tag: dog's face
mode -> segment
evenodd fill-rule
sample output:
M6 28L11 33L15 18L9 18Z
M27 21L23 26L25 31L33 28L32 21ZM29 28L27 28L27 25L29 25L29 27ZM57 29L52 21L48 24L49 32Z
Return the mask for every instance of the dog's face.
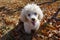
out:
M35 12L31 11L27 11L27 12L26 16L29 21L37 21L38 19L38 14Z
M40 8L40 7L35 4L30 4L26 5L22 10L21 15L21 20L24 22L28 21L33 23L34 24L36 23L34 22L41 20L43 18L43 14Z
M35 23L35 22L39 20L38 17L39 16L37 12L31 11L27 11L27 13L25 15L28 21L33 23L34 25Z

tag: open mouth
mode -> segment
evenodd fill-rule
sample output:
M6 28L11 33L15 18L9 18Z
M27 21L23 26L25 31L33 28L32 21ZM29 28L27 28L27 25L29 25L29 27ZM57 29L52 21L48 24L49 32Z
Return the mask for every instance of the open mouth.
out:
M35 25L35 21L33 21L32 24Z

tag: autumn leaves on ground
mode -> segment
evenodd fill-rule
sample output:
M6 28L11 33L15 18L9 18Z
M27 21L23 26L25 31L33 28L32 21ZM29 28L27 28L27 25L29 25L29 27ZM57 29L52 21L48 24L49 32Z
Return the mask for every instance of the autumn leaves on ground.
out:
M0 0L0 40L60 40L60 1L59 0L55 1L57 0L53 1L55 0ZM42 20L40 26L41 24L40 29L36 32L37 33L32 36L32 35L25 34L23 27L22 28L20 27L24 25L23 24L21 21L19 21L20 16L19 18L21 10L27 3L31 3L34 2L40 6L44 14L44 18Z

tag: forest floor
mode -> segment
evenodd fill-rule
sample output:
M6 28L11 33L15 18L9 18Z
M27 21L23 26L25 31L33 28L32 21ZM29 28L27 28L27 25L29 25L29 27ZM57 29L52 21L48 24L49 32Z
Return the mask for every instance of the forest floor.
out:
M52 0L0 0L0 40L60 40L60 0L56 0L58 1L54 0L56 1ZM20 14L22 13L20 13L22 8L28 3L32 3L33 2L39 5L43 12L44 16L44 17L41 22L40 27L40 29L36 32L33 34L26 34L23 27L23 22L21 22L19 18L20 18Z

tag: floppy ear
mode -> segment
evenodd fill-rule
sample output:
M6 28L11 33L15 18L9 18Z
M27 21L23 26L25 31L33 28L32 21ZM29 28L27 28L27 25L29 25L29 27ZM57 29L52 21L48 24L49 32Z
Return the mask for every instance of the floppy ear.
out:
M26 22L27 20L24 10L21 11L20 19L22 22Z
M43 19L43 12L41 11L39 11L38 18L41 22L41 19Z

